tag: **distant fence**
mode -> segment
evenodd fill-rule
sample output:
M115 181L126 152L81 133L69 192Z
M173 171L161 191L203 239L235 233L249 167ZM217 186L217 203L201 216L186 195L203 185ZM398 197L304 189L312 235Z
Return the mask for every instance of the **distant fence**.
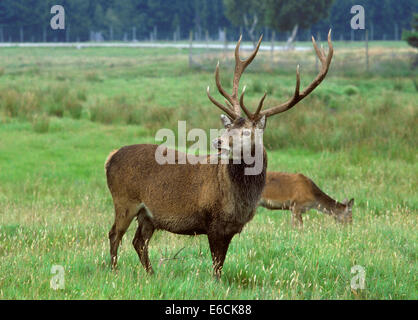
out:
M336 47L332 65L331 72L349 75L354 73L371 72L387 75L404 75L412 72L411 67L417 56L417 51L411 48L376 46L376 42L354 42L349 42L338 41L334 43ZM101 47L106 48L176 48L182 50L188 55L189 67L208 71L213 70L218 60L222 62L224 68L234 68L234 57L233 53L236 43L215 41L194 41L139 42L44 42L0 43L0 48L13 47L33 48L38 47L50 48L59 47L77 48L77 49ZM292 48L287 48L284 42L265 41L260 47L260 53L249 69L269 71L278 71L284 73L295 72L296 65L300 65L303 72L314 73L321 67L311 44L305 42ZM245 58L255 47L247 42L241 45L241 55ZM329 50L326 42L322 41L325 51Z
M417 56L417 52L414 48L389 47L384 45L378 46L375 45L371 46L372 42L357 43L357 46L351 46L349 42L334 42L334 54L331 71L333 73L343 75L349 75L359 73L378 73L384 75L391 76L411 74L414 72L412 65ZM277 71L283 73L294 73L298 64L304 72L313 73L317 72L320 67L320 63L316 56L312 45L305 43L292 49L288 49L283 43L260 46L260 52L249 68L249 69L269 71ZM234 58L233 49L236 43L215 49L208 46L197 45L190 42L188 50L190 67L207 70L214 70L218 60L222 62L223 67L232 69L234 65ZM253 45L241 45L241 54L242 58L248 56L253 49ZM324 41L320 42L328 53L328 44Z
M81 49L81 48L104 47L115 47L138 48L171 48L188 49L190 48L190 44L186 42L15 42L17 43L9 42L0 43L0 47L52 47L72 47ZM214 42L208 43L198 42L194 42L191 48L198 49L210 49L235 50L235 44L227 43L228 44ZM252 45L244 44L240 46L244 50L254 49ZM260 51L270 51L271 47L267 45L260 46ZM305 47L296 47L295 50L300 51L308 50L311 48ZM277 46L275 50L285 50L285 46Z

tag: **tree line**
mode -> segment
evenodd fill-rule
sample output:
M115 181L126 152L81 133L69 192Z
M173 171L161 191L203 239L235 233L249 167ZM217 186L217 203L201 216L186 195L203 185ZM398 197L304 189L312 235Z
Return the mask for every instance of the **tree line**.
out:
M376 40L401 39L402 30L411 28L412 16L418 9L417 0L262 0L95 0L54 0L0 0L0 42L14 41L79 41L102 40L125 41L140 40L176 40L189 38L191 32L196 40L227 38L234 41L241 32L245 40L253 40L261 33L270 38L274 33L277 40L285 40L294 33L295 40L307 40L310 34L325 34L332 26L335 40L359 40L362 36L362 32L353 32L350 27L351 14L349 9L357 3L365 8L366 27L369 31L369 38ZM61 4L65 9L65 30L52 30L50 26L51 15L50 10L54 4Z

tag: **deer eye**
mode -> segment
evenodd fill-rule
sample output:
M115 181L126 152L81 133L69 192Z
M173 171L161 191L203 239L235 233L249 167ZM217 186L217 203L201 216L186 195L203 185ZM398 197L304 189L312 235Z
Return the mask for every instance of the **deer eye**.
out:
M243 133L244 136L250 136L251 134L251 130L244 130Z

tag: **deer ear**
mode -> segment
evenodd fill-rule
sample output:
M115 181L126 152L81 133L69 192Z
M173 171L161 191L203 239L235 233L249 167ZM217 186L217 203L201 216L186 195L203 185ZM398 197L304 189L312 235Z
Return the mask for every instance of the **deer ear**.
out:
M226 129L229 128L232 124L231 120L228 117L223 114L220 117L223 124Z
M353 206L354 202L354 198L353 198L351 199L350 200L347 204L348 206L349 207L351 208Z
M256 124L257 129L259 129L264 130L266 125L266 117L267 116L263 115L262 118L259 119Z

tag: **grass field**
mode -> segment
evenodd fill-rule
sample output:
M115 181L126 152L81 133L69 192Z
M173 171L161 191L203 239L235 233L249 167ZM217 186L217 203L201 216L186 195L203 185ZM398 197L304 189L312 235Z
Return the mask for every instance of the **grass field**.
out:
M355 197L352 226L340 226L327 216L311 211L304 216L304 231L293 230L290 225L290 213L259 208L255 217L231 243L225 263L222 282L212 280L210 254L206 236L192 237L156 232L150 244L150 258L156 272L153 277L146 274L131 243L135 229L134 222L128 231L120 248L118 273L109 269L109 251L107 234L113 222L113 205L106 185L103 164L109 151L124 145L138 143L153 143L156 131L161 128L177 128L177 120L187 120L188 128L220 128L219 113L207 100L205 89L208 84L215 93L213 71L217 57L221 55L222 79L226 87L231 74L230 57L215 51L194 56L201 66L189 69L187 51L172 49L89 48L80 50L65 48L3 48L0 53L0 299L418 299L417 263L418 223L417 105L416 74L409 67L409 57L416 53L405 46L386 42L371 47L371 71L365 72L360 62L362 48L336 44L335 64L324 82L312 95L289 112L268 120L265 141L268 150L269 170L301 172L312 178L322 189L336 199ZM269 54L263 52L241 82L247 85L247 104L254 107L264 90L269 91L267 105L287 99L294 87L294 65L301 63L302 85L306 85L314 76L313 52L297 53L278 53L272 66ZM365 290L350 289L351 267L361 265L366 271ZM65 289L54 291L50 287L52 265L63 265L65 272ZM353 60L360 64L356 67L348 62Z

